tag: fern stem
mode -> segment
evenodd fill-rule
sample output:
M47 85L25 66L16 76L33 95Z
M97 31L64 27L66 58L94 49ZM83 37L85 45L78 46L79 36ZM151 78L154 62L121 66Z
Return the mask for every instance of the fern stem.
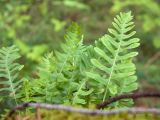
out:
M120 40L117 51L115 55L115 57L113 61L113 66L112 64L110 75L106 86L105 93L103 99L103 103L105 101L107 94L108 89L107 91L108 87L108 86L111 80L114 69L116 61L117 61L117 57L120 50L122 40L122 36L123 34L121 31L119 39ZM125 22L122 24L122 28L120 29L124 29L123 25Z
M114 68L117 58L120 47L121 43L121 40L117 50L113 63L113 66L112 66L110 75L106 86L105 93L103 99L103 103L105 101L107 93L108 86L111 80L112 75L114 70Z

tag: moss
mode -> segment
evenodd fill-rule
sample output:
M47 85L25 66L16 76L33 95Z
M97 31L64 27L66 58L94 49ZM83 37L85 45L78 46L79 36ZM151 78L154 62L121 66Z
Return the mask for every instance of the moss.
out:
M40 110L36 113L31 112L25 113L21 113L20 115L16 114L7 120L17 120L17 118L21 120L23 119L28 120L40 120L38 119L36 119L36 118L38 115L40 119L41 118L41 120L160 120L160 115L150 114L130 114L126 113L113 115L89 115L77 113L69 113L64 111L54 110Z

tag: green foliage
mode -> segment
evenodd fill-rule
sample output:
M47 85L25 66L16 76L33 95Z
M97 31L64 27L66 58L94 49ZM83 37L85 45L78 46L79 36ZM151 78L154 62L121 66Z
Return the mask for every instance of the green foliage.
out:
M30 101L41 102L53 103L57 103L58 99L59 99L58 94L59 96L60 92L57 88L57 83L55 79L53 77L53 72L55 69L55 67L56 63L55 58L54 58L52 53L50 53L45 56L40 64L39 68L38 66L38 71L37 75L38 77L37 79L33 79L31 82L30 86L29 87L31 90L30 97Z
M94 46L90 45L83 45L83 36L80 27L76 23L72 23L72 25L68 28L64 38L66 42L61 44L61 51L54 50L56 51L49 53L41 60L34 77L28 74L27 77L23 77L23 80L17 80L19 71L23 67L14 61L19 58L18 49L14 46L3 48L0 51L1 64L0 65L2 73L0 75L6 79L5 81L1 80L1 84L9 86L6 88L1 88L1 90L7 90L14 95L14 99L18 99L18 102L28 102L32 101L37 102L54 103L58 104L79 105L88 107L92 104L98 103L103 101L108 98L119 94L131 92L137 89L137 85L136 81L137 77L135 75L135 66L132 60L138 53L131 50L139 46L139 39L133 37L136 31L131 31L134 26L132 20L131 12L126 13L120 13L120 15L117 15L113 23L114 29L109 29L110 34L105 35L95 42L96 43ZM132 101L130 100L126 100L119 103L113 104L112 103L112 107L129 106ZM19 42L19 44L25 48L24 52L31 51L28 47ZM35 57L38 59L38 55L32 55ZM42 49L36 48L40 51ZM17 95L18 89L19 91Z
M76 21L80 23L84 22L89 24L85 24L84 29L86 37L86 41L84 42L89 42L98 36L107 29L104 26L110 25L110 21L113 15L121 11L132 10L136 16L135 20L137 24L135 29L137 30L139 35L142 39L143 47L142 45L141 51L146 55L154 53L155 49L150 50L150 46L152 48L157 47L154 41L158 42L159 36L160 17L159 12L160 11L159 2L156 0L140 0L133 0L135 1L127 0L103 0L99 1L95 0L90 1L76 0L56 0L52 1L48 0L37 1L31 0L25 0L21 1L17 0L6 2L4 0L0 2L0 8L1 12L0 17L0 28L1 32L0 34L3 44L2 46L6 45L10 45L14 43L17 39L23 42L28 45L34 46L36 44L43 43L49 45L49 48L53 48L58 47L60 39L63 34L64 29L66 25L71 21ZM149 53L145 48L147 47L149 49ZM153 41L153 46L147 44L152 43Z
M15 43L20 50L22 55L27 56L25 57L32 61L36 62L40 62L43 55L47 50L48 48L49 47L45 44L37 45L31 46L33 47L29 46L23 42L19 40L16 40Z
M19 65L21 64L15 62L19 57L20 59L20 55L18 53L18 49L14 46L10 47L5 47L7 48L3 47L4 48L0 49L0 77L2 80L0 82L1 86L2 84L3 86L4 87L0 88L0 91L3 91L8 92L9 96L15 99L16 104L17 104L16 95L17 95L17 91L20 89L22 80L18 78L19 71L23 68L23 65Z
M110 33L111 31L114 36L106 35L98 40L93 50L93 46L83 46L83 37L81 33L80 29L78 25L74 23L69 27L66 33L65 37L66 43L61 45L62 52L55 51L55 56L48 54L48 57L44 58L38 73L38 79L33 80L30 87L32 90L31 100L34 101L54 103L65 104L75 104L88 105L92 103L92 102L97 103L111 96L124 93L131 92L136 89L137 89L136 76L134 75L135 71L135 67L132 61L133 57L137 55L137 52L130 52L130 50L139 46L139 38L131 38L136 32L127 33L133 28L133 22L131 22L132 18L131 13L122 13L121 15L116 17L113 24L117 30L109 29ZM89 70L93 71L95 72L88 72L85 75L85 71ZM96 80L96 83L89 79L92 78ZM107 64L102 65L102 62ZM97 57L99 59L94 59ZM91 63L89 62L91 58ZM96 98L96 94L98 97Z
M57 0L53 3L57 5L62 5L63 3L64 6L71 7L83 10L85 10L89 9L89 6L83 3L78 1L69 0L57 1Z
M62 39L66 27L71 21L75 21L82 25L85 39L83 40L84 44L89 44L91 43L106 31L106 27L111 26L111 21L114 15L122 11L132 10L134 15L135 27L137 34L141 39L141 46L139 49L139 56L135 60L137 68L137 74L140 81L140 89L155 90L159 90L159 84L160 80L159 67L160 63L158 58L154 61L146 68L146 63L159 51L160 45L160 33L159 29L160 23L160 6L158 0L94 0L90 1L80 0L42 0L38 1L32 0L10 0L9 2L2 0L0 2L0 47L7 46L16 45L19 50L19 54L22 56L19 62L25 64L25 68L20 73L18 78L24 77L21 89L18 90L16 94L16 98L18 102L35 101L54 103L76 104L83 103L84 107L91 103L95 104L103 100L103 94L105 89L103 83L105 83L107 76L102 76L106 74L97 67L90 63L90 59L93 59L91 63L95 63L95 58L98 62L102 62L102 66L108 67L108 63L104 63L101 57L97 54L92 46L83 45L84 49L81 55L81 62L77 62L76 68L72 68L71 59L67 61L66 66L60 75L56 75L59 73L60 66L63 62L63 58L68 50L59 50L59 44L65 39ZM9 91L3 90L0 94L0 105L1 107L0 112L3 110L4 106L11 107L14 101L5 97ZM105 79L101 84L91 78L84 76L86 71L91 73L95 72ZM118 88L117 85L120 81L116 82L111 80L112 84L110 85L112 90L108 90L107 99L110 95L112 96L117 95ZM67 95L66 91L69 89L67 85L69 85L68 80L72 76L67 73L73 74L79 77L73 79L75 80L74 85L71 86L71 93ZM58 60L57 52L50 53L43 58L44 54L48 51L54 50L52 49L58 49L60 54L64 54L61 60ZM98 40L96 47L101 49L104 48L107 55L111 56L100 40ZM4 88L10 85L0 85L0 88ZM5 81L8 79L0 78L0 81ZM90 74L94 77L99 77L94 74ZM151 99L149 106L153 104ZM54 81L56 77L58 82ZM116 103L111 106L117 106ZM52 67L48 67L50 63ZM68 70L67 66L71 66ZM8 96L14 97L12 94ZM70 58L76 58L75 56Z
M76 90L83 87L86 87L81 85L85 85L83 81L84 77L84 71L88 66L87 60L89 63L89 59L87 59L87 47L82 44L83 40L83 37L80 30L79 26L75 23L73 23L68 29L65 36L66 43L62 45L62 52L55 51L55 58L52 53L48 54L47 57L45 57L40 65L38 72L38 79L34 80L33 81L31 86L30 87L33 91L31 99L32 101L47 102L51 103L72 104L78 103L81 104L85 104L85 103L84 99L83 101L77 96L81 95L84 96L88 95L86 91L81 91Z
M134 20L136 23L135 30L137 31L137 35L141 38L141 43L140 54L138 57L138 61L143 65L147 58L148 59L159 50L160 43L159 36L160 17L159 10L160 12L159 1L157 0L139 0L99 0L101 1L95 0L90 1L78 0L43 0L39 1L31 0L22 0L24 1L17 0L13 0L9 2L5 2L5 0L1 0L0 3L0 30L1 42L0 46L6 46L15 44L20 50L20 52L23 56L21 61L27 61L27 64L25 68L24 75L31 71L35 71L35 66L39 63L43 56L46 50L58 49L59 43L63 41L62 37L67 24L68 24L72 21L76 21L82 25L85 36L84 42L88 44L93 42L94 39L99 37L103 33L107 30L105 26L110 26L113 15L117 14L121 11L125 11L132 10L135 16ZM23 46L20 46L23 44L29 48L29 52L25 51ZM33 55L39 56L37 60L36 58ZM19 40L22 44L17 43ZM43 49L39 50L40 46ZM44 47L44 46L45 44L48 48ZM160 66L157 63L156 66Z
M156 49L157 47L157 49L160 48L160 39L159 38L155 38L153 41L153 43Z

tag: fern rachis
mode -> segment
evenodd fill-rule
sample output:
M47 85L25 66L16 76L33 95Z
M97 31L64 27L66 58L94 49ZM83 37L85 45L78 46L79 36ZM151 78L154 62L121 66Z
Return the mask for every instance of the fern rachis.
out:
M117 29L118 30L119 30L120 34L118 39L119 39L118 47L115 54L113 61L112 68L111 66L111 70L106 86L106 90L104 94L103 101L106 99L107 89L108 89L108 85L112 77L112 75L114 70L115 64L117 60L118 55L120 52L121 45L122 43L123 38L124 40L123 35L124 35L123 30L125 29L124 25L126 22L127 21L123 21L124 23L123 22L121 27L120 25L120 31L118 27L117 25L116 27L116 23L113 22L113 24ZM109 28L109 32L112 33L113 33L111 28L110 30ZM106 47L108 47L107 44Z

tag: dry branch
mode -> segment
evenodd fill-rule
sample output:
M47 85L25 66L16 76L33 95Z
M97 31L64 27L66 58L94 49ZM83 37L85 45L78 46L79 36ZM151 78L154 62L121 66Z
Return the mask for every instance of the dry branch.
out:
M122 99L126 99L130 98L135 99L145 97L160 97L160 92L155 93L157 92L149 93L151 92L148 92L144 93L140 93L126 94L121 95L113 97L97 105L98 110L99 109L104 108L108 105L114 102L118 101Z
M13 115L16 111L24 109L28 107L38 108L49 109L59 110L63 110L67 112L82 113L82 114L99 115L109 115L118 114L126 112L130 114L148 113L160 114L160 109L152 108L124 108L120 109L106 110L97 110L89 109L77 108L61 105L53 104L37 103L25 103L23 104L18 106L14 108L10 111L6 117L6 119L4 120L6 120Z

